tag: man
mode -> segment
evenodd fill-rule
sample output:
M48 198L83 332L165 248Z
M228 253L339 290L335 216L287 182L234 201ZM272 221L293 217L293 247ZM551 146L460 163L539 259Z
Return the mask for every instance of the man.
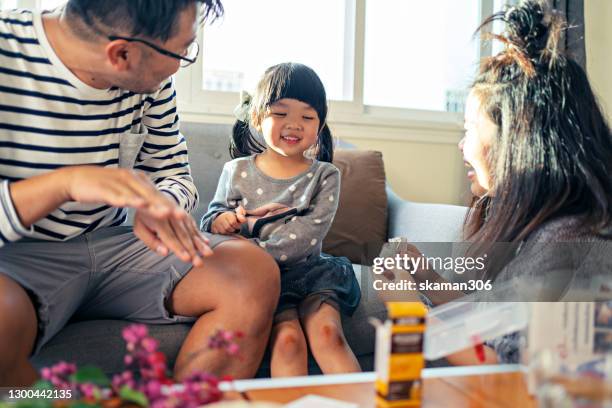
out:
M75 313L80 318L120 318L147 323L195 322L178 355L174 375L180 380L196 368L243 378L254 375L263 354L279 292L278 270L274 260L250 242L201 234L188 212L197 207L197 194L191 177L184 138L180 135L172 73L197 59L196 31L200 22L223 14L220 0L151 0L147 1L69 0L66 6L50 14L8 11L0 12L0 332L0 385L27 385L37 377L27 358L58 332ZM209 335L218 328L245 331L242 362L211 352L193 360L192 353L204 347ZM135 208L134 229L120 226L126 220L126 207Z

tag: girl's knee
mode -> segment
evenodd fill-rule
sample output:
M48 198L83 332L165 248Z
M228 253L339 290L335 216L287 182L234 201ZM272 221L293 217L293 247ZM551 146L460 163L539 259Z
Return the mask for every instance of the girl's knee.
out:
M323 321L316 325L315 332L310 335L309 338L312 344L316 344L317 347L327 349L332 349L343 348L346 346L346 342L341 325L337 322L330 320Z
M275 334L273 345L273 353L277 356L287 360L291 360L305 356L307 352L307 347L305 339L301 330L291 327L284 327Z

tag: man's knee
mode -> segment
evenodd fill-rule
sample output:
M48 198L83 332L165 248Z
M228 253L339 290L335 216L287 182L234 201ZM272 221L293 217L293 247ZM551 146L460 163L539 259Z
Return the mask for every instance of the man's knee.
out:
M4 275L0 274L0 313L3 317L0 322L7 320L28 323L32 323L33 319L33 325L36 326L36 316L32 302L26 292L21 286L11 279Z
M25 290L13 280L1 274L0 275L0 333L4 333L5 340L4 344L14 343L12 347L16 347L13 352L22 349L29 354L36 335L37 325L36 313L33 305ZM6 355L1 355L0 360L5 360ZM6 349L1 351L5 353Z
M272 307L276 307L280 290L280 272L277 264L271 256L261 249L249 242L237 241L236 252L237 256L233 258L232 267L234 271L232 275L235 281L232 285L232 290L236 291L235 295L245 304L255 300L257 304L267 303Z

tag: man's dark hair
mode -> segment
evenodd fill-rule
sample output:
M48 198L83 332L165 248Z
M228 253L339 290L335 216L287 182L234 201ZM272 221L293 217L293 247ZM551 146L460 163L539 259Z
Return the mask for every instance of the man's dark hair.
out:
M208 20L213 21L223 15L223 7L220 0L77 0L69 0L66 6L66 11L69 21L77 17L82 24L76 24L74 28L77 34L88 37L95 35L125 35L133 37L143 37L165 41L174 35L177 29L176 24L180 14L184 9L193 4L200 8L199 13L201 23Z

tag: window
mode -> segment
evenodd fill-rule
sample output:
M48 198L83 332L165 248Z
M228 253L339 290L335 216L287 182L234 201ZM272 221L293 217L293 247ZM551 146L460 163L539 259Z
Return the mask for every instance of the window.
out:
M13 9L17 7L17 0L0 0L0 8L5 9Z
M67 0L0 0L0 8L5 9L22 8L27 9L50 10L62 4L66 3Z
M40 2L40 9L45 10L51 10L62 4L66 3L67 0L39 0Z
M425 1L381 0L233 0L225 2L226 12L224 19L204 28L202 57L196 66L177 75L179 90L179 108L186 113L224 115L229 116L238 99L239 89L252 90L257 80L268 66L285 61L302 62L314 68L321 76L331 101L330 121L341 120L345 122L375 121L387 123L389 118L401 121L415 121L458 123L466 95L466 89L474 77L480 56L491 52L472 35L484 15L493 11L494 0L431 0Z
M473 41L472 35L479 22L479 4L472 0L445 0L423 1L387 0L367 0L366 13L364 76L364 104L436 111L461 111L466 89L473 77L479 55L478 41Z
M352 70L352 64L347 65L346 57L345 0L311 0L307 1L285 0L233 0L224 2L225 18L206 28L204 33L203 56L203 90L238 92L243 89L252 89L266 68L275 64L288 61L302 62L316 70L324 83L330 99L339 100L352 100L352 85L344 82L345 73Z

